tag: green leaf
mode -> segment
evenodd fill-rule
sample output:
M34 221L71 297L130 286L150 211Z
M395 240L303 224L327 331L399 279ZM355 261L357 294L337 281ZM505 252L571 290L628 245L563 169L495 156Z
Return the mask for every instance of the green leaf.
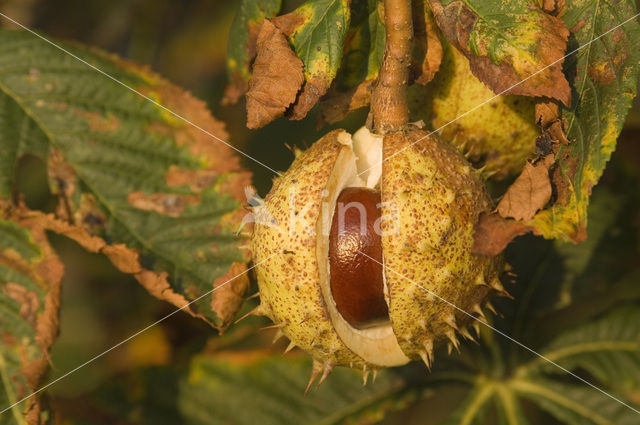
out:
M241 0L237 13L232 23L229 33L226 64L227 72L230 83L225 92L225 100L231 103L235 103L241 95L246 92L251 74L250 66L256 52L256 41L260 26L264 19L274 17L281 8L281 0Z
M617 401L587 386L565 384L542 378L538 378L534 380L514 380L509 385L522 396L530 400L562 422L568 425L630 425L638 423L638 414Z
M561 70L562 58L565 50L568 32L560 20L547 14L536 5L524 0L494 1L472 0L455 1L451 0L430 0L430 4L437 22L446 38L460 50L469 59L473 73L496 93L520 94L530 96L544 96L559 100L568 105L570 101L570 88Z
M640 389L640 310L635 306L616 310L596 320L579 326L560 335L539 351L542 355L570 370L580 368L585 370L598 379L598 381L612 387L623 390ZM557 367L540 358L522 366L522 372L531 373L543 371L553 373L558 371Z
M349 0L308 0L292 12L274 19L275 24L288 36L297 56L302 60L304 67L305 84L292 111L292 119L302 119L307 113L327 91L337 72L342 60L343 46L350 23Z
M499 419L501 425L528 425L528 422L524 413L522 410L520 402L512 390L506 385L498 385L496 389L495 402L497 409Z
M568 50L581 49L567 58L566 68L568 75L576 75L572 82L575 100L571 108L562 110L562 115L566 122L566 130L570 145L562 147L557 156L558 160L560 183L553 181L561 192L560 200L551 207L538 213L532 223L541 234L548 238L557 238L570 241L581 241L586 237L587 209L591 189L598 181L613 151L627 113L635 96L639 70L640 52L635 46L640 42L640 24L634 19L589 44L593 40L635 15L637 2L630 0L615 3L584 0L567 3L567 9L563 17L566 27L572 28L573 38Z
M41 406L39 396L33 397L19 404L16 403L36 390L49 365L49 349L58 333L58 310L60 302L60 287L63 274L63 266L49 245L43 229L29 220L18 223L2 216L0 222L0 332L0 411L15 404L11 409L0 416L0 424L40 424L46 422L51 413Z
M417 396L403 382L386 371L380 373L375 383L363 387L361 374L348 369L337 367L318 389L312 389L305 397L304 392L312 365L308 359L267 355L262 352L237 352L225 358L198 357L192 363L188 377L181 383L178 403L183 416L188 424L233 424L237 425L258 423L266 425L295 424L316 424L373 423L381 419L386 411L403 407Z
M485 423L485 417L486 411L489 406L489 402L494 394L496 389L495 385L484 380L479 380L464 400L446 420L439 425L480 425Z
M245 270L249 254L238 248L243 239L235 235L242 217L243 187L249 185L249 174L241 170L238 159L230 149L172 114L33 35L23 32L1 30L0 35L0 155L13 165L21 154L30 153L40 156L47 164L52 190L62 198L56 213L58 218L83 230L82 238L77 230L65 229L91 250L107 254L118 268L134 275L152 293L181 307ZM228 138L224 127L210 116L204 104L151 72L98 51L65 45L70 52L222 139ZM249 282L244 275L222 289L202 299L188 311L224 328L242 301L242 295ZM6 197L13 185L13 167L1 167L0 172L0 195ZM91 240L91 235L100 236L104 241Z

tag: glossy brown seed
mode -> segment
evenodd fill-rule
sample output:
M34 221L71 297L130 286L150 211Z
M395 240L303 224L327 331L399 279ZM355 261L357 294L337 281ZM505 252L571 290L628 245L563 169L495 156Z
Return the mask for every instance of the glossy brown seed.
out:
M380 217L380 192L369 188L355 187L343 189L337 200L329 237L330 286L333 298L340 313L347 322L357 328L367 328L388 319L388 308L384 299L381 236L374 226Z

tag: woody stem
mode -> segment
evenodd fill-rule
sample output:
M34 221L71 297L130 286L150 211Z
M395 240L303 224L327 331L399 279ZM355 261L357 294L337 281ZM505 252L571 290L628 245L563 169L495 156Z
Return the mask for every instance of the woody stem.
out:
M384 0L384 19L386 31L385 50L378 78L374 85L371 103L371 110L373 118L373 128L376 133L382 134L399 130L408 123L409 115L407 100L407 84L409 76L409 69L411 58L411 50L413 33L411 7L411 0Z

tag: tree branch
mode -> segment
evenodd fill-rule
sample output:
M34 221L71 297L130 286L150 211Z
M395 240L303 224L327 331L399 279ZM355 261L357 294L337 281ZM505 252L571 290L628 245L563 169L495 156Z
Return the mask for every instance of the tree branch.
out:
M384 0L384 17L386 32L385 49L380 72L372 93L371 110L373 118L373 128L376 133L381 134L398 130L408 123L409 113L407 103L407 95L406 88L408 80L411 57L411 46L413 34L411 8L411 0Z

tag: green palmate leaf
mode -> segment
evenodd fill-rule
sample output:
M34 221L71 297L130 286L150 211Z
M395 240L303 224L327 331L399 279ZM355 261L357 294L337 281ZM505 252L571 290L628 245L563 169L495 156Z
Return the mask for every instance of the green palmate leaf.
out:
M635 95L639 69L640 52L636 47L640 39L640 26L634 19L615 29L613 28L636 14L636 2L629 0L614 4L594 1L580 1L568 2L566 11L562 17L573 36L567 50L581 49L568 57L566 67L569 74L574 75L572 83L575 99L571 108L561 111L566 123L566 130L570 145L562 147L557 156L559 168L554 175L554 183L558 192L558 200L552 207L537 214L532 223L544 237L576 241L583 240L586 236L587 208L591 189L598 181L615 147L616 141Z
M202 299L188 311L224 328L242 301L241 297L248 284L246 275L222 287L223 283L246 269L247 254L237 247L243 242L235 234L242 217L243 187L249 184L249 174L240 170L239 161L226 146L65 53L29 33L3 30L0 35L0 158L8 158L0 170L0 196L7 197L13 185L13 166L20 155L28 153L40 156L46 162L52 190L62 198L55 215L68 226L57 225L57 229L72 236L89 249L107 254L118 268L134 275L152 294L181 306L220 285L221 289ZM227 137L222 125L211 117L202 103L149 71L100 52L73 46L66 46L72 53L221 138Z
M470 392L465 399L441 425L480 425L485 423L485 415L495 392L496 386L486 381L479 381Z
M226 64L227 72L230 82L225 92L225 102L235 103L247 90L251 72L250 67L256 53L256 41L261 23L266 18L270 18L276 15L281 7L281 0L240 0L238 11L232 24L229 33Z
M496 93L503 92L532 96L544 96L559 100L568 105L570 101L570 89L561 69L568 33L560 20L544 12L534 3L522 0L496 1L470 0L429 0L430 4L437 22L447 39L457 47L469 59L472 72Z
M303 61L304 69L305 83L292 110L292 119L302 119L307 113L327 91L333 80L341 63L344 40L350 24L349 0L309 0L291 13L278 17L274 21L279 28L288 36L296 54Z
M49 349L58 333L58 311L60 300L60 286L63 273L63 266L49 245L43 228L31 221L16 222L2 216L0 220L0 324L1 339L0 344L0 411L14 404L17 404L0 416L0 424L28 424L35 425L45 423L50 416L50 412L41 407L39 397L34 397L19 404L16 403L37 389L43 376L49 366Z
M237 352L226 357L215 358L202 356L194 360L187 378L180 384L179 403L180 410L187 423L208 425L223 424L247 425L258 423L266 425L295 424L313 424L374 423L381 419L386 411L403 407L410 401L415 399L416 394L408 389L403 381L384 371L380 373L374 385L362 386L361 375L349 369L337 368L318 389L312 389L305 397L304 393L312 363L304 358L287 358L269 355L263 352Z
M608 386L623 390L632 390L640 388L640 310L636 306L617 310L589 323L577 327L560 335L539 351L547 358L569 369L581 368L587 371L601 382ZM522 366L522 371L526 373L544 371L553 373L557 371L556 367L539 358Z
M522 396L532 401L562 422L568 425L630 425L638 423L638 414L619 402L596 390L584 385L574 385L562 383L542 378L525 380L514 380L509 385Z

